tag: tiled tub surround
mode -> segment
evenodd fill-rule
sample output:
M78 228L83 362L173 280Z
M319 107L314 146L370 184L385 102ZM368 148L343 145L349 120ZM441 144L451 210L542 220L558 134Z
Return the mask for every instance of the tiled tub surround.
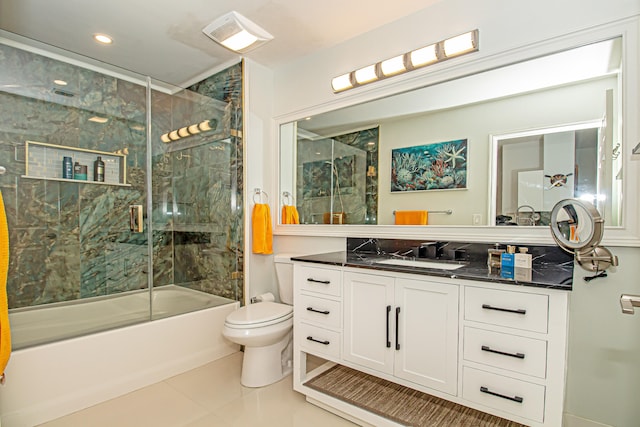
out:
M342 252L294 257L294 389L306 395L309 401L327 409L379 426L399 426L395 422L338 398L307 386L306 382L333 366L339 364L443 399L533 427L556 427L562 424L567 357L568 306L572 287L573 257L552 246L526 245L534 259L530 277L523 281L506 278L487 267L487 249L494 249L494 244L381 239L352 239L347 242L348 250ZM382 264L379 262L398 259L413 261L417 255L419 260L458 266L455 270ZM310 355L323 358L328 362L316 369L307 369L307 360Z
M532 269L521 275L516 274L516 278L505 278L500 269L489 269L487 264L488 250L494 248L496 244L411 240L347 238L347 251L295 257L294 260L338 266L393 271L415 274L484 281L522 286L528 286L567 290L572 290L574 258L557 246L529 245L518 245L528 247L528 253L532 255ZM383 264L379 263L389 259L420 260L462 265L462 267L452 270ZM504 249L506 245L501 243L500 248Z
M10 309L21 308L106 296L131 291L173 284L236 300L242 299L242 277L236 273L243 269L242 162L242 137L232 129L242 129L242 64L238 63L174 95L151 89L151 105L147 104L147 86L0 43L0 55L6 76L23 89L6 88L0 94L0 162L7 170L0 178L10 234L11 252L7 289ZM88 165L88 180L92 179L93 162L98 156L82 150L111 153L126 164L118 168L125 176L110 176L110 156L104 156L107 186L80 181L24 178L27 163L26 140L68 148L61 156L88 155L79 162ZM168 144L161 141L161 134L205 118L217 123L216 130ZM24 93L24 79L46 80L52 74L69 76L69 97L56 95L49 85L37 86ZM142 205L152 227L145 223L145 233L131 233L129 226L129 205ZM53 177L62 172L60 157L52 167ZM147 194L146 182L151 176L152 194ZM90 121L95 116L109 120L104 123ZM148 125L151 129L150 146L146 143ZM152 212L146 212L149 197L152 201ZM126 182L127 186L107 185L112 182ZM146 163L148 150L152 151L151 164ZM147 124L147 111L151 109L151 123ZM114 154L127 148L127 156ZM232 208L232 199L239 208Z

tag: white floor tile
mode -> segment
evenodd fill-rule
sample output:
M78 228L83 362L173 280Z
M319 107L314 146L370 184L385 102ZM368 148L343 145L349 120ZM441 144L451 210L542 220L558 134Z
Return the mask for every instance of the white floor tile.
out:
M307 402L303 396L292 389L292 376L288 377L277 383L263 388L246 388L240 385L242 353L236 353L227 357L150 386L44 424L43 427L240 427L346 427L355 425Z

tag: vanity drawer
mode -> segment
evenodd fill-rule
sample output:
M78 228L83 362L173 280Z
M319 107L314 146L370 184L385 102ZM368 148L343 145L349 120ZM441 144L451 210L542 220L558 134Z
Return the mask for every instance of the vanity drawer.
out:
M301 294L297 302L296 311L303 322L312 323L325 327L336 329L341 328L341 302L318 297L305 294Z
M338 332L332 331L304 323L300 323L296 328L296 338L300 345L302 350L319 355L323 355L339 359L340 355L340 350L341 334Z
M464 341L463 356L464 360L470 361L541 378L546 378L547 342L543 340L539 340L491 331L469 327L464 327Z
M470 401L539 422L543 421L544 416L545 390L544 386L486 372L468 367L463 367L463 398Z
M519 329L542 333L547 333L548 319L548 296L523 292L508 291L470 287L465 287L465 320L473 321Z
M327 269L316 267L309 267L305 265L296 265L295 274L295 285L303 290L336 296L341 296L341 280L342 274L340 270Z

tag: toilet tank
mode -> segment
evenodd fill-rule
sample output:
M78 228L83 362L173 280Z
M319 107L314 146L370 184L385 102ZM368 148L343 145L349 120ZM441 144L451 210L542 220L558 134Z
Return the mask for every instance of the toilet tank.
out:
M293 305L293 263L290 259L296 255L294 254L276 254L274 257L274 262L276 273L278 288L281 302L286 304Z

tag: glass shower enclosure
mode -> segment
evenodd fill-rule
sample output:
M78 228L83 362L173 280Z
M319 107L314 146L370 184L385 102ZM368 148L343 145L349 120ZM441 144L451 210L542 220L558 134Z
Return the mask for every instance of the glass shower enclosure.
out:
M0 167L0 188L6 209L10 242L10 263L7 285L14 349L22 348L242 300L243 241L242 182L242 63L236 64L184 89L90 60L80 61L55 53L34 49L4 37L0 41Z

